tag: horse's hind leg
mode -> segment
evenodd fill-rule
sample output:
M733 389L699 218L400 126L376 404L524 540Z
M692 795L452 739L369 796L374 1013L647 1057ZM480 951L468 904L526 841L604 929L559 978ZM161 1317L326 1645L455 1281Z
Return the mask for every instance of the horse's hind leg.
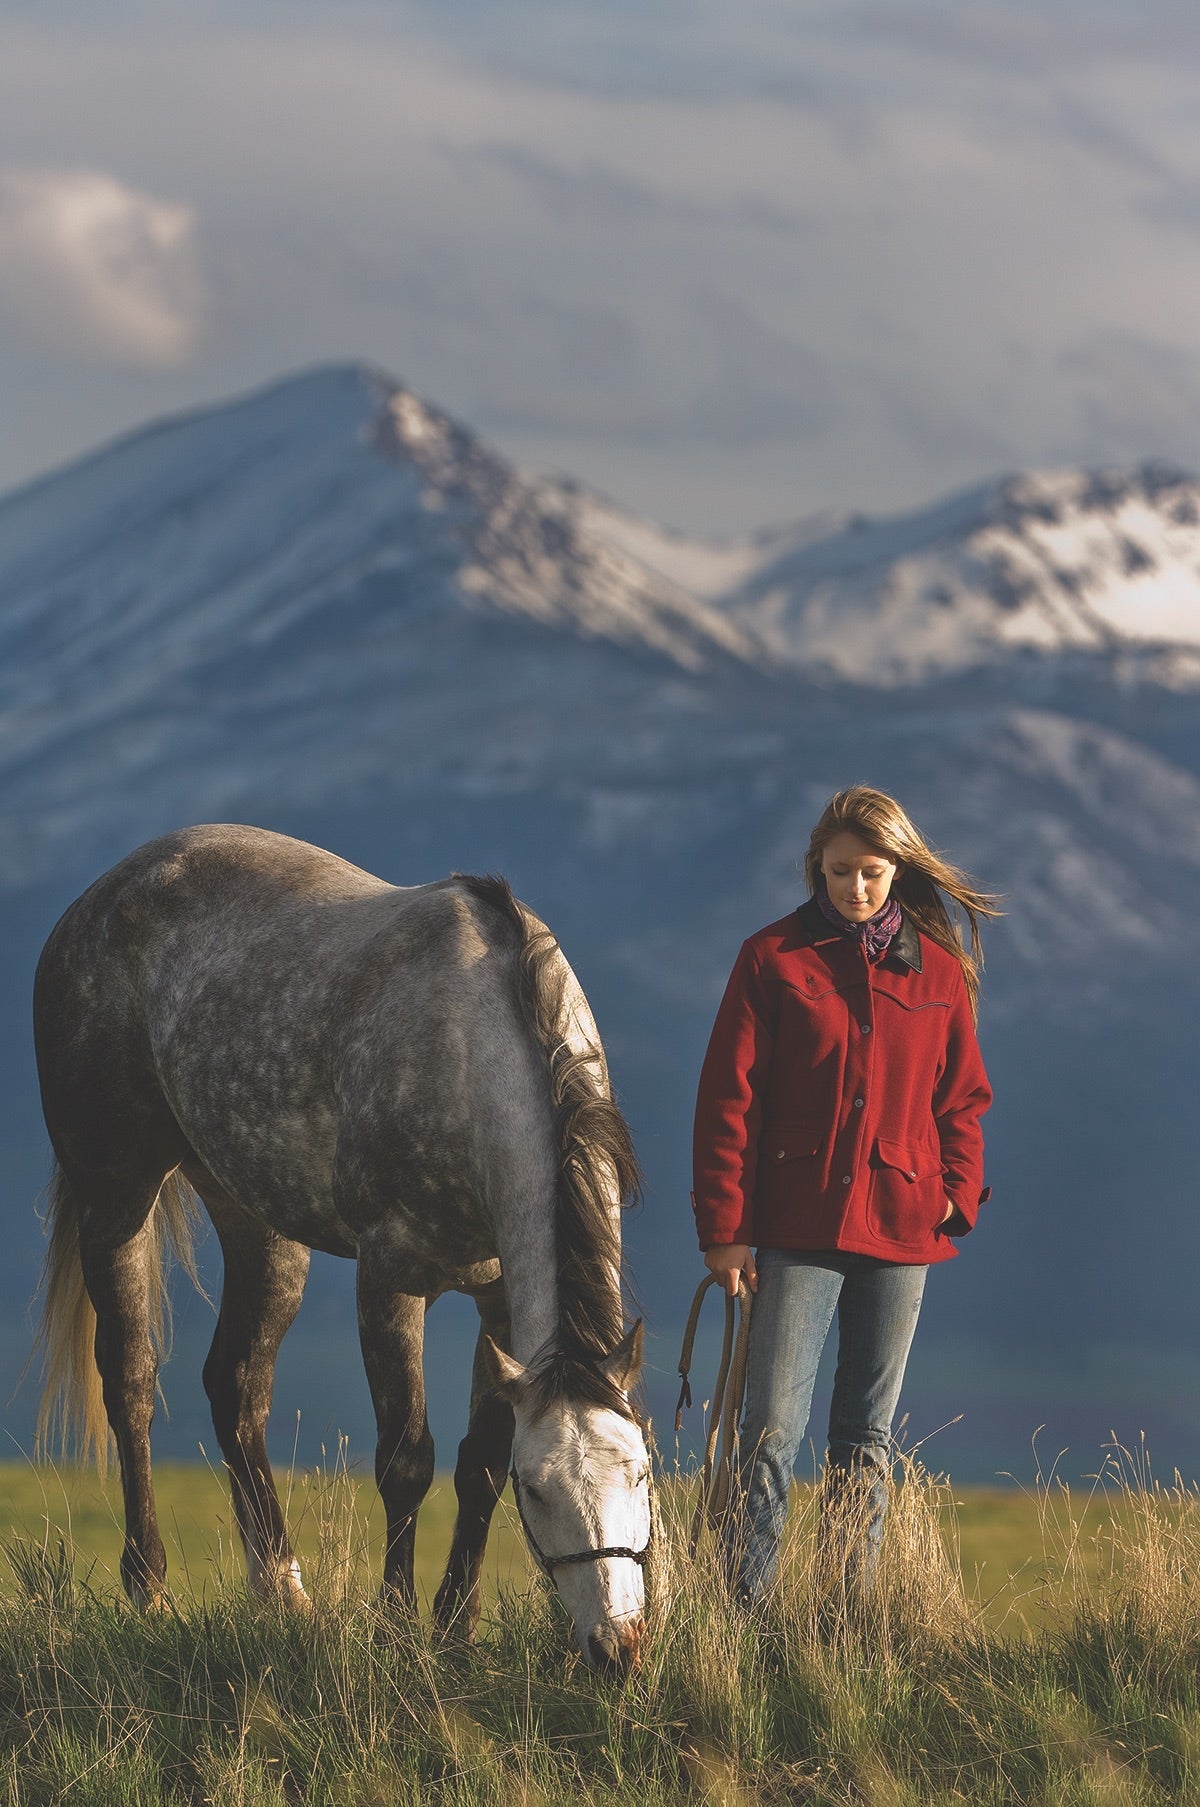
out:
M96 1315L94 1353L100 1375L105 1412L117 1445L124 1501L125 1539L119 1568L127 1595L140 1607L153 1607L162 1604L167 1561L157 1522L151 1471L150 1435L158 1367L150 1322L150 1263L158 1248L148 1219L162 1179L120 1188L78 1173L65 1179L78 1215L79 1256L84 1282Z
M233 1505L246 1556L249 1584L254 1592L291 1608L308 1604L286 1528L267 1453L266 1434L277 1352L300 1307L309 1266L309 1249L278 1235L234 1205L208 1175L196 1172L196 1185L218 1232L223 1254L224 1274L218 1323L203 1374L218 1442L229 1473Z
M467 1432L460 1445L454 1479L458 1510L452 1544L445 1574L435 1599L434 1616L439 1628L470 1638L474 1632L480 1613L480 1577L491 1518L507 1481L513 1438L512 1406L496 1392L484 1350L484 1338L490 1335L501 1348L509 1347L509 1319L502 1281L498 1280L490 1288L475 1295L481 1321L473 1365L470 1413Z
M424 1314L429 1293L409 1290L424 1278L406 1270L402 1280L384 1248L376 1251L365 1238L360 1246L357 1268L357 1289L360 1342L377 1421L376 1480L385 1509L387 1538L384 1561L382 1599L410 1610L415 1607L414 1556L417 1511L433 1480L434 1448L427 1421L422 1363Z

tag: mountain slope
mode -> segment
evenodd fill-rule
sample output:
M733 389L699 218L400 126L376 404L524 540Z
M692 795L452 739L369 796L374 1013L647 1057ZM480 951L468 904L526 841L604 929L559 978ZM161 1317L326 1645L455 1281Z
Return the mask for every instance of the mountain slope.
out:
M365 367L347 365L290 379L229 406L162 423L0 502L0 591L6 596L5 629L52 630L86 662L97 634L115 646L117 621L126 640L163 621L191 648L232 632L267 642L354 585L376 577L396 579L402 593L420 578L419 607L463 606L469 598L536 620L659 651L685 666L742 645L735 631L678 589L590 536L564 509L559 487L529 482L406 388Z
M1118 675L1190 690L1200 688L1200 481L1150 464L1130 473L1067 471L1028 474L989 484L897 521L854 521L832 535L773 556L724 599L730 615L770 656L799 670L840 680L886 684L922 682L939 675L1011 661L1014 655L1107 657Z
M1132 471L1045 471L1006 477L897 518L809 522L709 547L629 520L588 498L589 525L708 600L745 633L751 658L818 679L893 687L1013 662L1014 656L1106 663L1116 678L1190 691L1200 688L1200 481L1184 473L1151 463Z
M738 631L665 580L586 534L555 487L527 482L405 388L355 366L288 381L235 405L158 426L0 503L0 769L9 802L0 864L9 882L47 868L52 843L126 816L124 799L169 793L181 771L200 773L215 812L234 810L238 797L291 771L307 796L330 794L386 761L405 718L407 780L416 785L460 763L455 702L493 724L485 766L497 777L529 760L521 724L560 688L548 668L592 641L638 657L608 663L610 707L637 716L649 688L743 651ZM488 673L463 682L473 646L496 642Z

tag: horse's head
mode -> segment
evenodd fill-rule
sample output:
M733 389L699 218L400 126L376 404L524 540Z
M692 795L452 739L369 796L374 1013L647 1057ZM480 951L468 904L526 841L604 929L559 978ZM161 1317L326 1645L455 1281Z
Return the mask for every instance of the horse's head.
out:
M590 1364L590 1384L574 1385L588 1372L575 1363L524 1366L492 1346L496 1382L514 1407L513 1479L517 1502L531 1553L552 1581L571 1616L579 1646L588 1663L598 1668L638 1668L644 1627L645 1565L653 1529L650 1460L643 1426L628 1404L628 1394L642 1362L642 1326L640 1320L607 1359Z

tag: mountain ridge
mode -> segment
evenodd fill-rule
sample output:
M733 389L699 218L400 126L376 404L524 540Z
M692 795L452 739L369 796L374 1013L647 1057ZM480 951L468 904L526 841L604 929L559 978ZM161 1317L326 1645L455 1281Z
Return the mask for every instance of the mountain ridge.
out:
M7 593L27 579L10 548L21 536L21 511L73 510L78 485L89 491L89 508L123 506L114 528L129 532L152 523L164 452L188 440L193 461L204 466L204 441L214 433L227 479L230 437L241 422L260 423L240 455L248 468L287 446L297 470L276 472L332 517L359 494L359 538L378 533L377 567L386 570L388 535L421 513L445 517L439 576L446 578L447 539L458 539L457 594L531 619L658 650L690 669L721 658L825 681L905 686L1024 654L1112 657L1119 679L1193 690L1200 677L1200 480L1154 461L1126 470L1053 470L1010 473L901 514L810 519L720 541L658 528L576 482L520 472L461 424L376 366L343 362L279 380L228 403L172 415L0 498L0 583ZM177 514L202 512L206 497L192 484L156 504ZM333 443L304 480L316 440ZM391 485L369 458L372 451L397 478ZM57 523L43 520L41 554Z

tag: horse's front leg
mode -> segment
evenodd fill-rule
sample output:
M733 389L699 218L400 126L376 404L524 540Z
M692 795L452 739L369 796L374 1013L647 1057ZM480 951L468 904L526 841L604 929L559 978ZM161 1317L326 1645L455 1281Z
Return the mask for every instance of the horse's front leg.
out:
M374 1249L366 1238L360 1245L357 1269L357 1294L360 1341L377 1422L376 1478L386 1515L386 1542L381 1599L411 1609L415 1609L414 1552L417 1511L433 1480L434 1447L426 1416L422 1360L424 1315L427 1301L426 1291L408 1291L398 1284L396 1269L382 1248ZM404 1286L413 1285L412 1275L405 1275Z
M458 1510L448 1564L434 1603L434 1618L440 1630L471 1639L480 1614L480 1577L492 1514L506 1484L513 1439L512 1406L496 1392L492 1372L484 1357L484 1337L490 1335L501 1348L509 1347L509 1317L502 1281L498 1281L475 1295L481 1321L473 1368L470 1415L466 1435L460 1444L454 1479Z

